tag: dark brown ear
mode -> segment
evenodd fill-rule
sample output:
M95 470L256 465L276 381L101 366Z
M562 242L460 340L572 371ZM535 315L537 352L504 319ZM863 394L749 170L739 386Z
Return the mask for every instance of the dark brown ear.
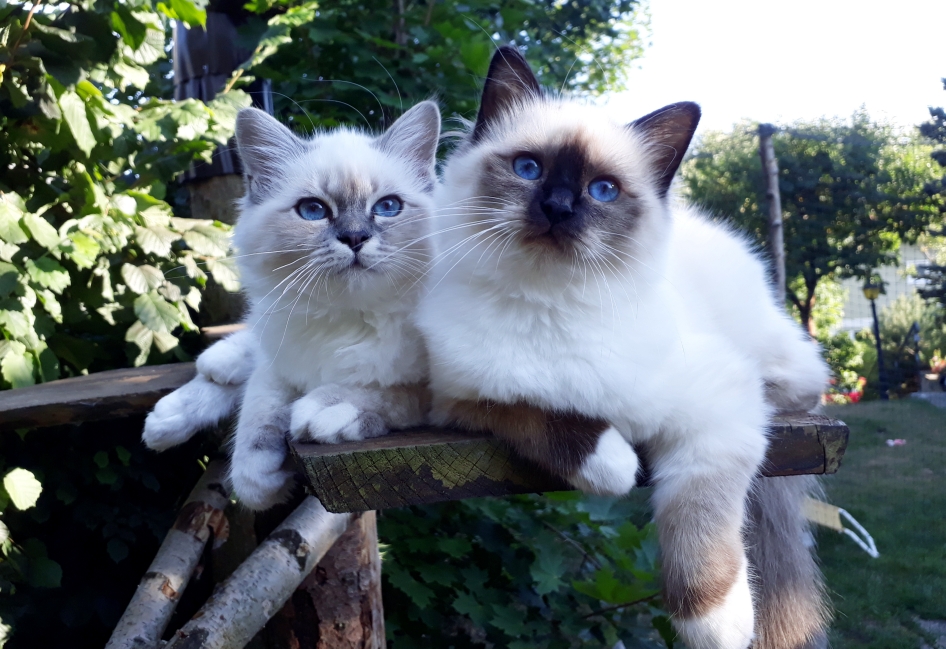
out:
M665 196L695 132L701 116L701 108L694 102L679 102L664 107L632 122L627 127L640 133L652 146L653 164L657 173L658 193L661 197Z
M516 48L509 46L502 46L496 52L491 61L472 138L475 143L481 139L490 123L499 117L502 113L519 100L541 94L541 87L529 65Z

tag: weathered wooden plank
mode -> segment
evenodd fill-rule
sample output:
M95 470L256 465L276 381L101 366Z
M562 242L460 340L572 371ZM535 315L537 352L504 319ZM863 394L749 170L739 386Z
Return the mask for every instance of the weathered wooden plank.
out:
M567 484L530 463L515 456L497 439L488 434L426 428L397 432L370 440L332 445L294 444L291 450L305 472L311 489L330 512L362 511L476 497L568 490ZM771 441L763 473L768 476L835 473L839 467L847 441L848 429L845 423L822 416L804 414L779 416L770 428Z
M35 428L144 414L162 397L193 378L196 372L192 362L167 365L107 371L84 376L60 380L34 386L0 392L0 430L19 428Z

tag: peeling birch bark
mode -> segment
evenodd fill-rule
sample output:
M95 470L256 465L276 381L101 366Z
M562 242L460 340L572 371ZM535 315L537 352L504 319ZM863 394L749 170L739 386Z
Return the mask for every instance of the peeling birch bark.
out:
M189 622L174 635L165 649L238 649L244 647L272 616L276 614L316 564L347 529L352 519L351 514L329 514L316 498L308 496L299 506L253 553L226 581L220 584L207 602Z
M227 523L223 512L228 502L228 492L225 488L226 465L224 461L216 460L211 462L185 502L177 518L113 632L105 649L152 649L157 646L174 610L198 563L208 540L212 537L218 540L227 536Z

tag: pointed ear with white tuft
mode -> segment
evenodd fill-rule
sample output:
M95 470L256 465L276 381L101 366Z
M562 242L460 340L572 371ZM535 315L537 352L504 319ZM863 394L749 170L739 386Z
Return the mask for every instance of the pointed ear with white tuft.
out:
M496 51L491 61L472 138L474 142L481 140L490 124L500 117L507 110L526 99L541 96L541 86L528 63L515 47L503 46Z
M426 179L432 191L435 179L436 153L439 141L441 121L440 110L434 101L425 101L416 105L404 113L376 142L376 146L382 151L395 155L410 163L412 170Z
M300 156L305 152L307 145L288 128L264 111L254 108L246 108L239 112L236 119L236 137L238 149L243 167L247 194L252 202L259 203L269 195L283 175L282 170L289 159Z
M664 107L630 123L629 128L641 134L651 150L651 163L654 168L658 189L658 194L662 197L666 196L673 178L688 148L700 120L702 109L694 102L679 102Z

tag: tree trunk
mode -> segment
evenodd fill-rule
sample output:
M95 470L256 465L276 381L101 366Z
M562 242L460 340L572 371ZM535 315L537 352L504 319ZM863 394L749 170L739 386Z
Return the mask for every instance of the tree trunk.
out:
M760 153L763 169L766 179L767 189L766 193L769 213L768 230L768 245L772 266L772 279L776 299L780 307L784 308L786 296L786 278L782 213L778 175L778 164L775 156L772 138L776 128L770 124L760 124L759 128L760 146Z
M381 569L377 543L376 515L373 510L360 515L309 575L287 603L267 627L269 647L296 647L307 649L385 649L385 636L380 578Z

